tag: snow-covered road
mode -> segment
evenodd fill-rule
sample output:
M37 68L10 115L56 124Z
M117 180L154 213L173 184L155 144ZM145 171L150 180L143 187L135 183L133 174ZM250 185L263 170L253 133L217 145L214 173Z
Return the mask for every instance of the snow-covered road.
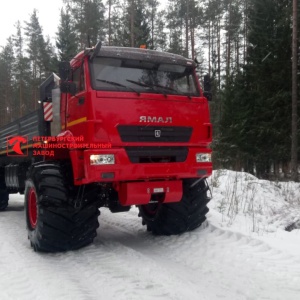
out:
M92 245L77 251L53 254L42 254L33 252L26 237L25 222L23 208L23 197L19 195L12 195L8 209L0 214L0 300L66 299L79 300L98 299L178 299L213 300L217 299L244 300L274 299L287 300L300 300L300 250L298 256L296 249L299 245L292 243L293 251L289 251L283 247L277 247L272 238L273 244L262 237L238 232L226 227L221 227L219 222L220 214L212 208L208 215L208 223L195 231L178 236L164 237L156 237L145 231L135 207L127 213L112 214L106 209L101 209L101 214L99 218L100 226L97 237ZM294 233L283 232L287 235Z

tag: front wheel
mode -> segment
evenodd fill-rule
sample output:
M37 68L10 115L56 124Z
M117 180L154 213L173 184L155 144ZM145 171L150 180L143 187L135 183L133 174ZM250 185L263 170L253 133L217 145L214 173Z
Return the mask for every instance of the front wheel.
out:
M43 163L32 167L28 180L26 181L25 194L25 207L28 235L32 247L37 251L54 252L72 250L78 249L91 243L96 236L96 231L99 225L98 221L98 217L100 213L98 207L93 203L87 201L81 207L75 208L74 203L75 192L70 180L66 180L68 173L72 170L64 170L63 167L55 163L50 164Z
M173 235L183 233L187 231L190 231L200 226L206 219L206 214L208 210L207 204L210 199L206 194L209 189L205 179L198 182L194 179L185 179L183 182L183 196L180 202L164 204L158 203L152 203L147 205L143 205L139 207L140 214L138 215L142 217L143 225L147 225L148 230L157 235Z

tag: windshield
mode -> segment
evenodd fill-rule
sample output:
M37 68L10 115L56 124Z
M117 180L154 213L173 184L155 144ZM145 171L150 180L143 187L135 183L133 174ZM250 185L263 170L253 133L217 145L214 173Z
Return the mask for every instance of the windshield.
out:
M155 63L147 61L142 61L138 60L99 57L94 59L91 65L91 72L93 87L97 90L124 91L135 91L139 93L155 93L194 96L198 96L199 95L192 67L172 64Z

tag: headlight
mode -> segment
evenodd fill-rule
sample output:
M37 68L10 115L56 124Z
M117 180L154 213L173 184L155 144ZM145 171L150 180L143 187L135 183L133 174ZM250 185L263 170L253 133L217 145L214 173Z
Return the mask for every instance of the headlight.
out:
M200 163L201 162L209 162L213 161L211 159L211 154L209 153L197 153L196 156L196 162Z
M108 154L104 155L90 155L90 164L93 165L100 165L115 164L115 156L112 154Z

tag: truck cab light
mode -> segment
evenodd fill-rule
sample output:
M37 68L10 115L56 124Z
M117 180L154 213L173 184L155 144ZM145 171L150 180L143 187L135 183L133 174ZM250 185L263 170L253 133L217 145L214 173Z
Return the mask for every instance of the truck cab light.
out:
M212 161L211 157L211 153L197 153L196 156L196 161L197 163L206 162L210 162Z
M94 155L90 155L90 164L93 165L102 165L115 164L115 156L112 154L98 155L92 154Z

